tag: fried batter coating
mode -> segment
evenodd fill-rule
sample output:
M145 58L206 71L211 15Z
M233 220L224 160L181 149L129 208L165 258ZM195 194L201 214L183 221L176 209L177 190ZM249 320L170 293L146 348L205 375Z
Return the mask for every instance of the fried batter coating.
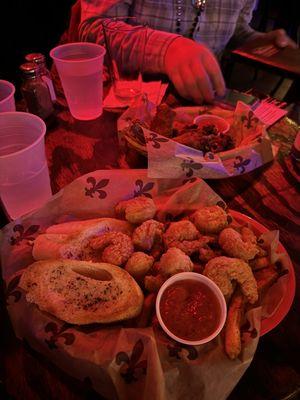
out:
M143 222L139 227L137 227L133 233L132 240L134 245L141 250L150 251L155 243L161 243L163 234L164 224L152 219Z
M171 223L164 235L163 237L166 245L168 248L173 243L171 242L183 241L185 240L190 241L195 240L199 238L199 233L198 231L192 222L187 220L184 220L180 221Z
M91 238L89 245L94 250L102 250L101 261L117 265L121 265L125 263L129 258L132 254L134 250L132 242L130 237L124 233L118 232L110 232L102 235L98 237Z
M134 252L128 260L125 267L126 271L131 275L137 280L141 280L147 273L151 268L154 262L154 258L142 252Z
M208 263L207 262L216 257L220 256L220 251L217 251L212 249L207 245L203 245L199 250L199 261Z
M126 201L122 201L116 205L115 210L116 214L120 217L125 217L125 219L131 223L136 224L140 224L147 220L152 219L156 212L156 207L154 202L151 198L140 196Z
M160 274L168 277L176 274L182 272L189 272L193 271L193 263L189 256L188 256L178 248L173 247L168 249L168 251L164 254L162 256L159 263L160 269Z
M225 327L225 351L229 358L233 360L237 358L241 351L241 345L242 347L241 339L241 335L240 328L244 310L244 296L240 291L236 291L233 296L230 303Z
M256 242L256 237L251 235L247 232L246 234L241 233L241 234L232 228L226 228L219 234L219 244L224 251L230 256L242 259L248 261L254 258L259 252Z
M226 300L230 298L233 292L233 281L237 281L249 303L254 304L258 299L258 293L257 284L251 269L249 265L244 261L240 259L221 256L222 257L217 257L209 261L206 265L203 274L215 282L222 292Z
M150 276L145 276L144 281L144 285L146 290L150 292L154 292L154 293L158 292L160 288L163 284L166 281L167 277L163 277L161 274L155 276L149 275Z
M214 206L210 206L204 207L198 210L190 216L191 221L195 224L196 228L202 233L207 233L209 234L218 233L228 226L227 214L224 209L216 205Z

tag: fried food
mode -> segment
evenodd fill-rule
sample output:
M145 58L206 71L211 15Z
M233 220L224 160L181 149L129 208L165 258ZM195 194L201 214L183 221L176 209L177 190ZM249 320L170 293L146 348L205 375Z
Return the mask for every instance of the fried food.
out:
M144 285L146 290L150 292L157 293L162 285L166 281L167 277L165 277L160 274L159 274L155 276L150 275L148 276L146 275L144 279Z
M97 219L79 221L74 221L53 225L48 228L45 233L38 235L34 241L32 253L35 260L53 259L60 258L87 260L93 259L93 252L89 246L90 238L103 235L104 233L111 232L122 232L131 235L134 227L126 221L119 220L114 218L99 218ZM96 258L95 261L101 261Z
M151 268L152 267L154 262L154 258L142 252L134 252L130 257L127 262L125 268L126 271L138 281L141 281Z
M26 293L26 298L28 302L36 304L42 310L48 312L58 318L72 324L108 323L136 317L141 312L144 296L139 286L131 276L124 270L114 265L103 263L94 263L85 261L63 260L46 260L33 263L23 273L19 285Z
M163 237L165 243L167 247L171 247L169 246L174 242L178 242L186 240L190 241L198 239L200 235L198 231L192 222L187 220L183 220L176 222L172 222L165 233Z
M164 224L152 219L143 222L139 227L137 227L133 233L132 239L133 243L137 248L142 250L149 251L152 249L153 245L162 242L162 237L164 228Z
M256 237L254 237L247 232L243 234L243 230L241 234L233 228L226 228L219 234L219 244L226 254L230 256L242 259L248 261L254 258L259 252L258 247L256 243Z
M229 300L234 290L233 286L233 282L237 282L246 298L250 304L254 304L258 299L258 295L257 284L251 269L249 265L244 261L240 259L221 256L222 257L217 257L209 261L206 265L203 274L215 282L222 292L226 300Z
M216 205L214 206L209 206L201 208L191 215L190 219L201 233L208 234L216 234L220 232L228 226L228 218L227 214L224 209Z
M268 268L265 268L254 272L254 275L257 282L258 290L260 297L275 283L276 283L280 276L284 275L287 271L278 271L275 267L275 266L270 264Z
M172 109L171 107L164 103L161 103L157 108L156 113L154 117L151 122L150 129L155 132L163 136L170 137L174 136L173 135L173 124L176 114Z
M159 268L161 275L169 277L178 273L183 272L189 272L193 271L193 263L189 257L184 252L177 248L173 247L168 249L168 251L164 254L162 256L159 262Z
M234 148L234 143L231 136L227 134L218 132L213 125L208 125L201 128L194 124L185 126L173 140L181 144L194 148L203 152L204 154L208 152L216 153L228 150Z
M145 297L142 310L140 314L137 318L136 325L139 328L144 328L150 325L153 314L155 314L155 308L156 294L154 293L150 293Z
M241 351L242 344L241 341L241 333L240 328L243 315L244 311L244 307L245 303L243 295L238 289L233 295L229 305L226 322L225 329L225 351L229 358L233 360L237 358Z
M150 198L144 196L140 196L126 201L122 201L116 205L115 210L116 214L121 218L125 217L125 219L131 223L136 224L140 224L147 220L152 219L156 212L156 207L154 201Z
M127 261L134 251L134 248L130 237L127 235L120 232L111 232L103 235L99 237L95 237L90 240L89 245L93 250L98 252L102 252L101 257L101 261L120 266L127 262Z

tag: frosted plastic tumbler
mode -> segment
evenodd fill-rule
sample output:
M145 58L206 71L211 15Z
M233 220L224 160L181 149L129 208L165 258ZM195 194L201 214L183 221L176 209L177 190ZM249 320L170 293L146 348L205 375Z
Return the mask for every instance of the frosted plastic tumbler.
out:
M0 197L8 215L11 219L15 219L26 213L36 209L43 205L52 196L50 184L49 173L45 153L44 137L46 132L46 126L43 120L37 116L29 113L17 112L5 112L0 114Z
M15 111L15 100L14 98L15 88L13 84L9 82L4 80L0 80L0 112L13 111Z
M91 43L80 42L76 43L72 43L59 46L51 50L50 55L54 61L61 81L70 111L73 117L80 120L90 120L95 119L102 114L103 86L103 79L102 75L103 67L103 61L105 53L105 48L97 44Z

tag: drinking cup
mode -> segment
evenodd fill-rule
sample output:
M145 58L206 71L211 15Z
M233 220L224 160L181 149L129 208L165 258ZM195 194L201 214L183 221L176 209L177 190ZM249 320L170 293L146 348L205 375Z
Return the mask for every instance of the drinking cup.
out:
M107 52L107 60L112 83L115 97L120 101L127 105L134 101L142 93L142 82L143 84L142 74L144 67L145 48L147 41L147 26L139 23L135 17L117 17L104 19L102 23L105 47ZM118 43L123 43L122 54L122 61L120 58L120 47ZM133 53L134 63L130 60Z
M51 191L49 173L45 153L44 137L46 132L46 126L43 120L37 116L29 113L19 112L5 112L0 114L0 197L7 214L10 219L15 219L25 214L42 206L52 195Z
M0 80L0 112L13 111L15 111L15 100L14 98L15 88L13 84L5 80Z
M103 88L103 61L105 53L105 48L100 45L94 43L80 42L70 43L58 46L51 50L50 55L54 61L58 72L70 111L73 117L79 120L92 120L97 118L102 114Z

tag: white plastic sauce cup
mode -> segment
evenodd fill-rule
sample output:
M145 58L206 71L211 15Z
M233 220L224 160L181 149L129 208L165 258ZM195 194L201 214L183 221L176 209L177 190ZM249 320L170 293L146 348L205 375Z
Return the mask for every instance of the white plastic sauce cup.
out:
M221 291L217 285L211 280L205 276L198 273L190 272L184 272L175 275L168 279L161 287L158 293L156 300L156 314L160 324L163 330L173 339L181 343L189 345L198 345L206 343L212 340L219 334L222 329L224 325L226 320L227 310L225 299ZM191 341L183 339L177 336L168 329L163 320L161 316L160 309L160 302L163 294L166 289L170 286L176 282L185 281L188 280L195 280L200 282L204 284L209 287L216 297L219 303L221 311L220 318L219 322L214 332L209 336L205 338L199 340Z

